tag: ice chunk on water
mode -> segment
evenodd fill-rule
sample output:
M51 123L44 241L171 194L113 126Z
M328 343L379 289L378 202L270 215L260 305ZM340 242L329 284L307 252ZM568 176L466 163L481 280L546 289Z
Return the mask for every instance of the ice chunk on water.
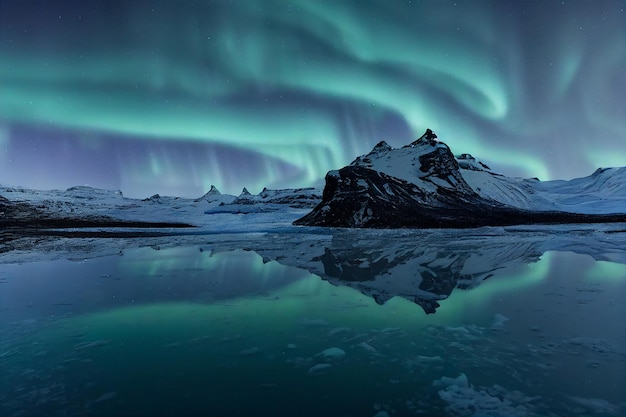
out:
M433 382L434 386L443 388L438 393L441 399L447 403L446 412L452 415L502 417L526 417L535 415L536 406L532 403L540 397L529 397L518 391L508 391L503 387L496 385L490 388L476 387L470 384L466 375L462 373L457 378L443 377Z
M307 374L312 375L319 375L324 373L330 369L332 365L328 364L317 364L312 367L308 370Z
M345 351L339 348L335 347L331 347L331 348L326 349L319 353L314 356L323 359L321 360L330 361L335 361L341 359L345 356Z
M442 362L444 361L442 357L437 355L438 356L425 356L419 355L415 358L418 362L429 363L437 363Z
M462 372L458 377L454 378L444 376L440 379L433 382L433 386L438 387L454 387L452 386L463 388L469 388L469 382L467 376Z
M255 346L248 349L245 349L240 351L240 355L244 356L248 356L256 354L262 351L261 350L261 349Z
M604 399L594 398L571 397L569 398L578 405L583 407L589 411L596 414L614 415L618 415L619 409L620 407L613 404Z
M108 344L112 341L110 340L98 340L94 341L88 342L83 342L75 344L73 347L76 350L80 350L93 348L103 346Z
M364 341L360 343L357 346L372 354L379 354L378 350L366 342Z
M97 403L110 400L116 397L117 397L117 392L108 392L101 395L95 400L94 399L94 403Z
M507 317L501 314L495 314L493 321L492 328L493 329L501 329L504 327L504 323L509 320Z

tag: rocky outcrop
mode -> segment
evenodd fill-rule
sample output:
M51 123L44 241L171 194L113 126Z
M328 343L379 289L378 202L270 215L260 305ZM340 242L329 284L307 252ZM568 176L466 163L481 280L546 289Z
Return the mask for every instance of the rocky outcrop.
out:
M459 163L446 144L436 141L436 136L430 129L423 136L409 145L395 150L382 141L368 154L358 158L350 165L327 174L322 200L309 214L295 221L296 225L339 227L397 228L466 228L486 226L503 226L521 224L540 224L618 222L626 222L626 214L586 214L552 210L538 211L511 206L477 193L466 181L460 171ZM465 161L473 162L468 156Z

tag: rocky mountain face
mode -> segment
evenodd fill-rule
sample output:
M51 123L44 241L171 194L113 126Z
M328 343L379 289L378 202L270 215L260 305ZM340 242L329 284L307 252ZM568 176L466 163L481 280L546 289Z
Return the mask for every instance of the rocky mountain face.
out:
M358 158L349 165L337 171L327 173L322 201L308 214L293 224L315 226L388 228L464 228L486 226L502 226L520 224L540 224L618 222L626 221L626 207L620 212L593 213L587 212L565 211L557 204L549 204L558 183L548 187L541 194L539 188L528 184L538 181L511 179L491 172L488 167L469 155L461 156L461 166L446 144L438 141L436 136L429 128L423 136L409 145L396 150L384 142L378 143L369 154ZM465 173L477 173L474 177ZM468 182L465 175L473 181Z

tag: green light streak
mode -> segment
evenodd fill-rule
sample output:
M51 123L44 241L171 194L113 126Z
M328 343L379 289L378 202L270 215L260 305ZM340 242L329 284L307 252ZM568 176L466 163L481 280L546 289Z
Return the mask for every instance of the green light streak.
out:
M380 14L378 19L371 19L362 12L362 6L347 7L336 2L317 3L306 1L298 1L299 5L318 19L307 20L308 28L322 38L327 37L329 32L338 40L335 46L353 58L356 66L375 64L390 64L407 70L414 75L416 79L451 95L470 110L477 111L485 117L497 119L505 116L507 108L504 84L500 72L489 57L494 52L486 45L481 45L472 37L451 36L440 33L434 42L429 33L428 21L421 22L424 26L424 30L416 30L412 26L398 24L396 20ZM386 100L384 104L391 107L396 100ZM420 95L413 95L412 99L419 100Z
M6 27L0 42L0 123L58 127L133 137L137 140L220 144L267 156L267 166L252 189L281 179L275 161L301 170L293 186L321 179L328 170L339 168L383 138L362 133L377 114L391 114L407 122L415 137L430 127L457 153L468 152L486 160L521 167L530 175L550 180L574 169L547 163L551 155L535 156L543 139L555 141L571 138L572 148L591 154L595 151L585 146L591 133L614 142L626 134L623 122L623 97L626 27L612 4L598 6L602 21L587 15L584 3L550 11L560 19L545 18L539 5L531 8L537 18L532 25L504 13L500 8L455 2L382 5L376 2L350 1L267 0L242 2L181 3L164 1L148 13L143 6L134 3L114 6L124 11L123 16L95 16L97 25L63 24L54 19L45 40ZM141 169L141 176L152 182L155 175L171 177L168 158L159 156ZM198 181L206 185L225 183L227 167L202 169ZM599 164L596 155L590 157L595 165L605 166L612 156L605 154ZM116 34L104 33L105 22L117 27ZM341 108L351 110L351 120L341 120ZM579 15L592 20L582 25ZM403 138L399 146L415 138ZM8 136L0 134L0 145Z
M618 263L603 261L595 261L586 274L586 279L593 281L601 281L626 280L626 265Z
M610 149L595 147L590 149L585 153L587 161L594 167L599 168L619 167L626 166L626 151L614 148Z
M482 310L489 311L488 305L500 294L507 294L521 292L524 288L535 286L549 275L554 255L551 251L543 254L538 262L530 264L524 264L516 265L512 268L501 269L487 280L483 282L477 287L467 291L455 290L449 299L441 302L442 306L437 313L443 316L463 316L463 309L470 308L473 310Z

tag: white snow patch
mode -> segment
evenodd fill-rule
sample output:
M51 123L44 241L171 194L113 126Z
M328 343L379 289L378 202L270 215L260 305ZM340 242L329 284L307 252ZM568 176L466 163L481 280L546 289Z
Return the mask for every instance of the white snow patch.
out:
M387 194L391 195L395 195L395 194L389 185L390 184L385 183L384 185L383 183L383 188L384 188Z
M446 181L440 178L432 176L427 179L434 184L442 188L452 189L452 185Z

